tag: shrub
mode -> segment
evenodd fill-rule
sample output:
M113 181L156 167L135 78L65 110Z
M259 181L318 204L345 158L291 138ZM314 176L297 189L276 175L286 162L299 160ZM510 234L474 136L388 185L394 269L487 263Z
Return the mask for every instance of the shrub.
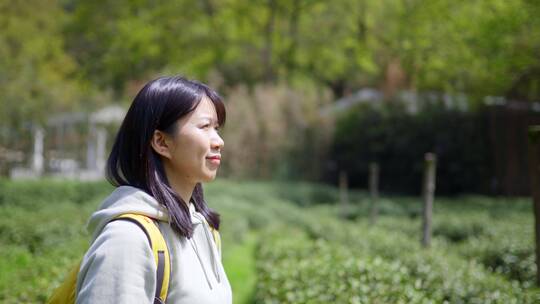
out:
M443 218L439 217L434 220L433 235L436 236L441 236L447 239L452 242L461 242L469 238L474 237L478 237L485 233L485 224L480 221L465 221L458 217L449 217Z
M533 225L530 217L515 217L508 219L499 221L496 227L492 225L486 234L479 237L471 238L459 246L457 250L460 254L469 259L473 259L478 261L487 267L491 271L502 274L512 280L516 280L525 287L532 287L535 283L536 267L534 245L532 241L534 238ZM490 222L484 222L485 227L489 227Z
M540 295L517 287L498 276L489 273L481 265L464 261L457 256L441 255L442 251L426 252L419 250L411 251L404 247L398 252L392 249L390 254L384 250L384 246L400 247L401 244L395 244L391 236L389 240L383 241L384 245L373 249L350 242L345 244L340 242L323 239L310 239L300 230L283 227L275 230L264 235L257 254L257 271L259 275L255 299L257 303L431 303L534 303L540 299ZM377 240L384 240L384 234L377 234Z
M20 181L0 180L0 205L5 205L18 206L26 208L33 208L47 206L45 205L61 202L66 202L83 203L100 196L105 196L114 188L105 181L95 182L82 182L59 180L53 180L43 179L45 180L27 181Z
M367 188L369 162L378 161L380 166L381 191L406 194L420 194L423 172L423 157L425 152L433 152L437 154L438 161L437 176L437 193L452 194L467 192L491 192L490 184L492 173L491 154L485 112L464 112L435 107L423 110L416 114L410 114L402 107L395 103L380 109L366 105L361 105L351 108L337 119L333 145L330 158L337 161L337 167L347 171L351 187ZM333 170L327 174L330 180L337 180L338 170Z

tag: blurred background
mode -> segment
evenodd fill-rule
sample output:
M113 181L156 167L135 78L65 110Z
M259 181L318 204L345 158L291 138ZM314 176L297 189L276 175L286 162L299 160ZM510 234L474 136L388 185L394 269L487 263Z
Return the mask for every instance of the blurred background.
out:
M88 246L84 221L112 189L103 180L103 169L115 135L131 100L147 81L163 75L181 75L207 83L224 97L228 120L222 132L225 144L218 181L207 186L208 203L223 215L224 262L238 303L510 303L540 303L540 292L535 286L534 236L529 169L527 128L540 122L540 2L533 0L424 1L416 0L275 0L127 1L40 0L16 1L0 0L0 209L5 216L0 222L0 301L7 303L42 303ZM425 229L424 203L434 191L433 218ZM436 156L436 166L425 165L427 151ZM433 168L435 179L429 181L427 167ZM434 237L426 246L426 230Z

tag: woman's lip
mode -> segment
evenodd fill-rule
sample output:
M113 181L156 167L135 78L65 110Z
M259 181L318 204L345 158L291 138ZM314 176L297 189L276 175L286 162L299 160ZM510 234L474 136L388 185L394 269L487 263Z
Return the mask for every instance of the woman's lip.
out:
M218 165L220 164L220 159L218 158L207 158L208 161L213 164Z

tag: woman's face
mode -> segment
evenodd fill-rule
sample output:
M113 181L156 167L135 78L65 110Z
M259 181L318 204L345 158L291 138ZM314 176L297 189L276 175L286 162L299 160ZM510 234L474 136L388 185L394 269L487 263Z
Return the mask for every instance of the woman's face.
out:
M170 156L165 163L173 177L179 181L186 182L191 184L210 181L215 178L220 164L221 156L221 150L224 145L224 142L218 133L218 123L216 110L211 100L204 96L194 111L178 120L176 129L169 144L169 152Z

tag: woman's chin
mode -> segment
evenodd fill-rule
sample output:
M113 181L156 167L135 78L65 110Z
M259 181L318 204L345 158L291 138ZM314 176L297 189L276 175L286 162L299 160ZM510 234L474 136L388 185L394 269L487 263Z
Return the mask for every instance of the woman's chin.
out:
M204 178L203 182L210 182L214 180L215 180L216 176L216 173L218 172L212 172L214 173L207 174Z

